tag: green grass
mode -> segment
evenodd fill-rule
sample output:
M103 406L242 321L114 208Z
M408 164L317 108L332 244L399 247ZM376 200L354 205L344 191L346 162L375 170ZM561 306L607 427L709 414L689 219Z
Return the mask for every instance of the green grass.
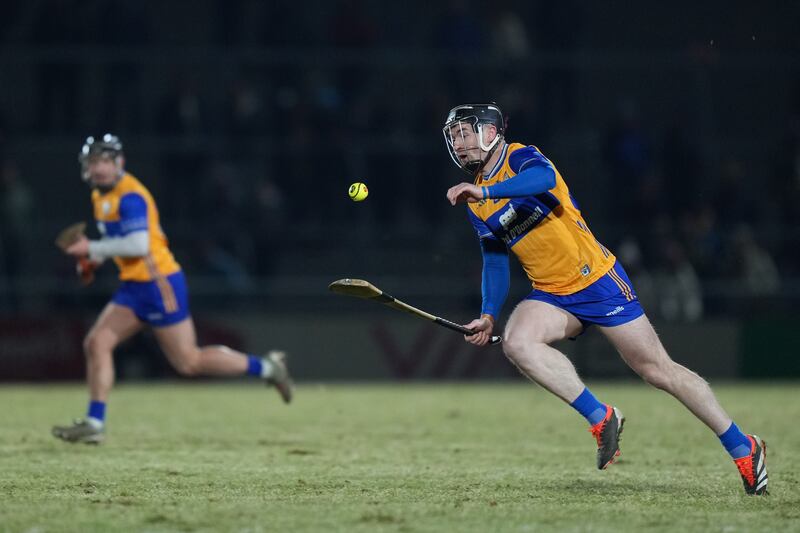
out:
M595 384L593 390L602 399L619 405L627 417L622 460L606 471L595 470L595 446L585 423L571 409L535 386L521 383L481 385L348 385L299 387L295 404L283 407L274 393L255 385L185 383L118 387L112 398L108 441L100 447L63 444L49 436L50 423L65 422L84 409L85 391L79 386L0 386L3 415L0 430L0 532L214 531L472 532L607 531L800 531L800 387L796 384L715 386L721 401L744 429L758 432L769 443L770 497L745 497L736 471L714 435L669 396L637 384Z

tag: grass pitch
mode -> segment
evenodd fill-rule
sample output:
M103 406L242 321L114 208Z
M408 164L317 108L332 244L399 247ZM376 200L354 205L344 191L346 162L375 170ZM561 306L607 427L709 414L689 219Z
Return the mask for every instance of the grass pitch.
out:
M0 435L0 532L180 531L231 532L306 531L386 532L693 531L800 531L800 387L796 384L715 386L720 399L742 427L767 439L771 496L759 498L745 497L737 471L712 434L668 395L638 384L594 384L593 390L600 399L617 404L627 416L621 461L604 472L595 469L595 446L584 421L567 406L537 387L524 383L480 385L374 385L300 386L294 405L283 406L274 392L252 384L184 384L124 385L115 390L109 408L109 439L102 447L59 443L49 435L50 424L66 422L85 408L85 390L78 386L1 386L0 397L3 413Z

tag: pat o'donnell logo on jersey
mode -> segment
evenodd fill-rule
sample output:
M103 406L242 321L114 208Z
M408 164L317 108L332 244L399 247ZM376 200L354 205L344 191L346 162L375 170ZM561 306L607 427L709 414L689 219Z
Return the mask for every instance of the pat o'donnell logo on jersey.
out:
M517 218L517 214L512 205L509 205L508 209L504 213L500 215L499 220L500 224L502 225L504 229L508 229L509 225Z

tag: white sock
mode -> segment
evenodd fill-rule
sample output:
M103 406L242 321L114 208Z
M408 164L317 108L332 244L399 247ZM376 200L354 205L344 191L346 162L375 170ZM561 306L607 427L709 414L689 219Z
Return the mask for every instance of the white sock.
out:
M104 421L101 420L97 418L91 417L87 417L86 422L95 429L102 429L104 425Z

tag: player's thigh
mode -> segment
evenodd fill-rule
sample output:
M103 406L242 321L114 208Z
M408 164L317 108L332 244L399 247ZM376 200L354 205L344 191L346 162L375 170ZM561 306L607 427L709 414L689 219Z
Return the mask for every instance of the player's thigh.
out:
M86 336L84 344L87 351L94 351L98 349L111 350L141 330L144 325L130 308L110 302L105 307Z
M153 328L154 335L160 347L171 363L175 366L180 367L182 363L190 363L198 357L198 352L195 326L191 317L189 317L177 323L166 326Z
M601 332L608 338L629 366L635 369L647 365L659 365L670 362L670 358L646 315L641 316L627 323L612 327L600 327Z
M524 300L519 303L510 316L504 332L504 341L512 344L549 343L578 335L582 329L582 325L576 317L567 311L551 304L536 300Z

